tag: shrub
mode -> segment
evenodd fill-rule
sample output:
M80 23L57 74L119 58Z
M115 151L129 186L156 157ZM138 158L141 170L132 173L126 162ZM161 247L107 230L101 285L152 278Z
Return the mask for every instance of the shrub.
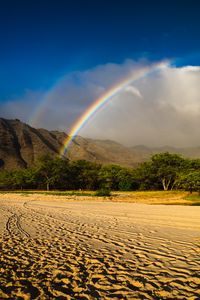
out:
M111 192L110 189L106 188L102 188L102 189L96 191L95 196L101 196L104 197L102 196L107 197L111 196Z

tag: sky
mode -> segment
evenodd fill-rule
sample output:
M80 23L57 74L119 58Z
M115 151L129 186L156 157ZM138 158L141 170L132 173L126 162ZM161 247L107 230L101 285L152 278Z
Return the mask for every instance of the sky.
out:
M53 0L32 0L26 1L0 0L0 117L9 118L17 118L35 127L43 127L49 129L57 129L68 132L93 102L113 86L117 85L131 74L139 74L143 69L148 70L148 76L139 77L107 102L104 106L91 117L87 123L77 134L93 138L112 139L129 146L143 144L151 146L170 145L179 147L200 145L198 140L200 131L200 99L199 95L200 77L200 2L195 0L187 1L172 0L167 1L101 0ZM155 70L155 64L165 63L167 68Z

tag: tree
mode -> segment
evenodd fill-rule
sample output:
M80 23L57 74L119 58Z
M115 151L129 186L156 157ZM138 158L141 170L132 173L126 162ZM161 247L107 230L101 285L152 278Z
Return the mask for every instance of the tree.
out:
M200 170L200 159L185 159L185 161L184 172L187 173L197 170Z
M186 174L181 174L178 179L176 185L177 187L185 190L190 192L191 194L193 191L197 191L200 195L200 170L196 170Z
M150 162L145 162L140 165L139 165L135 171L135 175L136 180L138 183L138 188L141 190L155 190L162 189L162 184L159 179L158 181L157 175L153 169L152 168L152 163Z
M83 160L79 160L71 163L70 168L70 172L71 184L73 188L74 189L78 189L95 190L99 188L99 180L98 176L99 170L101 167L101 165Z
M184 169L185 165L185 160L180 156L176 154L171 154L167 152L153 155L150 161L144 163L140 166L136 172L140 183L140 188L147 189L158 189L162 188L165 190L173 189L175 183L179 173Z
M27 176L26 175L27 170L25 169L18 169L20 170L16 170L12 172L13 186L16 189L21 189L21 190L26 187Z
M151 160L152 164L152 169L153 171L161 182L164 190L168 190L169 188L173 189L175 182L176 178L177 180L178 175L183 168L185 164L185 160L180 156L176 154L171 154L167 152L165 153L157 154L153 156L152 156Z
M139 183L135 175L135 171L127 168L122 168L119 172L117 178L118 176L118 181L119 181L118 185L118 189L122 191L126 191L137 190L139 186Z
M0 172L0 189L12 189L13 187L13 181L12 172L7 171L3 170L1 171Z
M48 155L45 155L40 158L37 163L35 168L36 170L36 175L38 183L40 180L41 184L45 184L46 186L47 191L49 191L51 186L55 188L58 187L62 186L62 189L66 184L67 186L67 179L69 171L68 160L64 159L58 157L53 159L53 158Z
M112 164L110 165L106 165L102 166L102 167L99 171L99 176L100 184L102 188L107 188L113 190L118 190L119 188L119 173L121 170L123 168L117 165Z
M54 189L63 189L61 190L67 189L71 189L70 171L70 167L69 160L65 158L56 157L53 162L53 166L52 170L54 179L52 184Z

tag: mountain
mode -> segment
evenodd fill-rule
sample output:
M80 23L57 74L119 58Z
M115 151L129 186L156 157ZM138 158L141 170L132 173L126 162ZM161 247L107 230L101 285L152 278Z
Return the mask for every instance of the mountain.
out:
M62 144L63 139L66 137L66 134L52 131L53 132L43 129L35 129L28 125L23 123L18 120L8 120L1 118L0 121L0 161L1 167L4 167L6 169L13 169L26 167L30 166L43 154L47 154L54 155L58 154L58 151Z
M32 166L34 163L41 155L46 154L53 156L59 155L59 152L63 144L67 137L67 133L56 131L49 131L45 129L36 129L24 123L17 119L11 120L0 118L0 169L8 169L8 170ZM86 160L106 164L110 163L133 167L149 159L153 154L168 151L174 153L178 153L188 157L200 158L200 147L188 148L177 148L169 147L151 148L144 146L126 147L116 142L108 140L99 140L84 138L77 136L72 142L67 152L66 156L71 160L85 159Z
M135 146L131 148L133 150L131 151L136 151L136 153L140 153L140 156L142 160L147 160L153 155L157 153L169 152L170 153L179 154L183 156L184 157L198 159L196 158L200 158L200 146L198 147L185 147L179 148L170 146L154 147L155 148L151 147L139 146Z

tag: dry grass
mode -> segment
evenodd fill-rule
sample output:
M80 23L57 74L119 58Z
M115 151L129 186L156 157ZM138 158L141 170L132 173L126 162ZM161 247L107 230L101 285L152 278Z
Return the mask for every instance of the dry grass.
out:
M198 193L193 193L192 195L187 192L183 191L138 191L136 192L121 192L113 193L113 196L116 196L116 201L140 203L150 204L163 205L200 205L200 197L196 194Z
M111 197L99 197L95 196L95 192L91 191L48 191L50 192L44 191L16 191L8 192L4 191L3 193L1 190L0 194L11 194L21 196L32 195L36 197L38 196L43 199L55 198L56 201L57 197L61 200L72 201L70 200L93 201L99 201L100 199L104 201L120 202L137 203L151 204L162 205L200 205L200 196L197 195L197 193L193 193L192 195L187 192L183 191L129 191L127 192L123 191L112 192Z

